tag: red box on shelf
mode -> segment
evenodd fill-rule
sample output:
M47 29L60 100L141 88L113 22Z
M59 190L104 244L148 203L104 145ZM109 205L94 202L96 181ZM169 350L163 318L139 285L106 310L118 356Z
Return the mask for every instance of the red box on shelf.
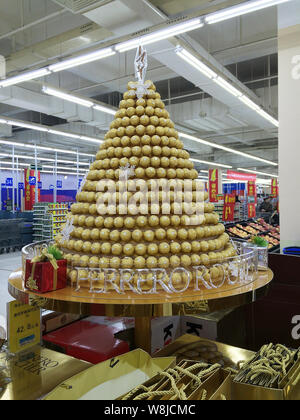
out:
M58 267L56 271L53 266L50 262L41 262L33 263L29 260L26 261L25 283L25 287L30 290L37 293L45 293L65 288L67 285L67 260L56 260Z
M119 330L113 326L104 325L100 325L96 323L83 320L74 323L68 326L48 334L43 337L44 344L47 348L64 353L75 358L89 362L93 364L97 364L104 361L120 355L129 352L130 348L128 343L115 338L115 334Z

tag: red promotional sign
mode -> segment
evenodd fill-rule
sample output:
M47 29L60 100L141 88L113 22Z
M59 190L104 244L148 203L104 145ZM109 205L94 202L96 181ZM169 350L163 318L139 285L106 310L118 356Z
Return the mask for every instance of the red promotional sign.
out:
M233 222L234 220L235 203L236 199L235 194L226 194L225 197L224 201L223 216L223 221L226 222Z
M38 175L36 178L36 174L35 170L26 169L24 172L24 176L25 196L25 211L29 211L33 210L33 207L35 203L35 188L38 187L38 182L40 182L40 174L39 170L37 173ZM38 201L40 201L40 189L38 192Z
M255 181L249 181L248 184L248 196L252 196L255 197L256 195L256 185Z
M278 197L278 183L277 179L272 179L271 186L271 194L274 198Z
M237 180L244 181L256 181L257 177L255 174L251 174L236 172L237 171L228 170L227 173L227 179Z
M256 204L254 203L249 203L248 206L248 218L251 219L256 217Z
M218 201L219 187L218 189L219 181L219 173L217 169L210 169L209 172L209 201L212 203L217 203Z

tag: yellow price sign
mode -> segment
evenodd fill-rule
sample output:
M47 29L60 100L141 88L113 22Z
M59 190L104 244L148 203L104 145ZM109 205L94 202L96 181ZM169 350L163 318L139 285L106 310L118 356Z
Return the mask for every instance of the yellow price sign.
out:
M8 320L8 339L9 351L12 353L18 353L41 343L41 315L40 308L21 303L22 302L14 301L7 304Z

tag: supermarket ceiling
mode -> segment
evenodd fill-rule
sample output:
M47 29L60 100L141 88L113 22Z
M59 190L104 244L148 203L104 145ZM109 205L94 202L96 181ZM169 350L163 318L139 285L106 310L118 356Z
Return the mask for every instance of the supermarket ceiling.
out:
M49 149L62 149L63 153L58 152L58 159L75 160L65 152L81 152L80 160L88 163L98 146L96 139L102 139L113 117L112 111L117 107L128 82L134 78L135 49L123 52L114 50L116 46L134 38L132 34L152 34L170 27L168 20L178 18L177 23L204 16L245 2L233 0L99 0L0 0L0 60L0 158L9 161L10 151L14 142L16 153L24 158L23 162L35 152L24 145L39 145L38 157L42 159L55 153ZM220 162L235 168L241 167L276 174L278 158L278 80L277 45L277 7L268 8L212 24L205 24L171 38L159 39L148 45L148 78L154 80L179 131L187 136L183 138L186 148L195 158L211 162ZM112 47L114 52L92 62L73 66L61 71L46 71L44 75L1 87L1 78L6 80L39 69L44 69L70 58ZM210 77L178 53L178 44L199 63L205 64L215 76ZM19 121L38 124L33 128L22 125ZM76 104L65 95L70 95L82 101ZM56 95L49 94L46 88L56 88ZM207 164L197 164L198 169L207 170ZM72 164L61 162L66 168ZM221 79L228 84L217 83ZM93 106L85 104L86 99Z

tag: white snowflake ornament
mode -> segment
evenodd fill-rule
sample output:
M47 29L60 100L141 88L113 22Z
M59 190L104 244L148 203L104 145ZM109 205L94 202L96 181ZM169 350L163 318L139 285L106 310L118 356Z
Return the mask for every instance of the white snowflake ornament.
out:
M70 236L74 229L73 220L73 218L68 218L65 226L61 231L61 233L63 237L64 241L68 241L70 240Z
M127 182L129 178L135 175L135 166L131 166L130 164L125 165L127 166L120 167L120 174L119 178L121 181L125 181Z

